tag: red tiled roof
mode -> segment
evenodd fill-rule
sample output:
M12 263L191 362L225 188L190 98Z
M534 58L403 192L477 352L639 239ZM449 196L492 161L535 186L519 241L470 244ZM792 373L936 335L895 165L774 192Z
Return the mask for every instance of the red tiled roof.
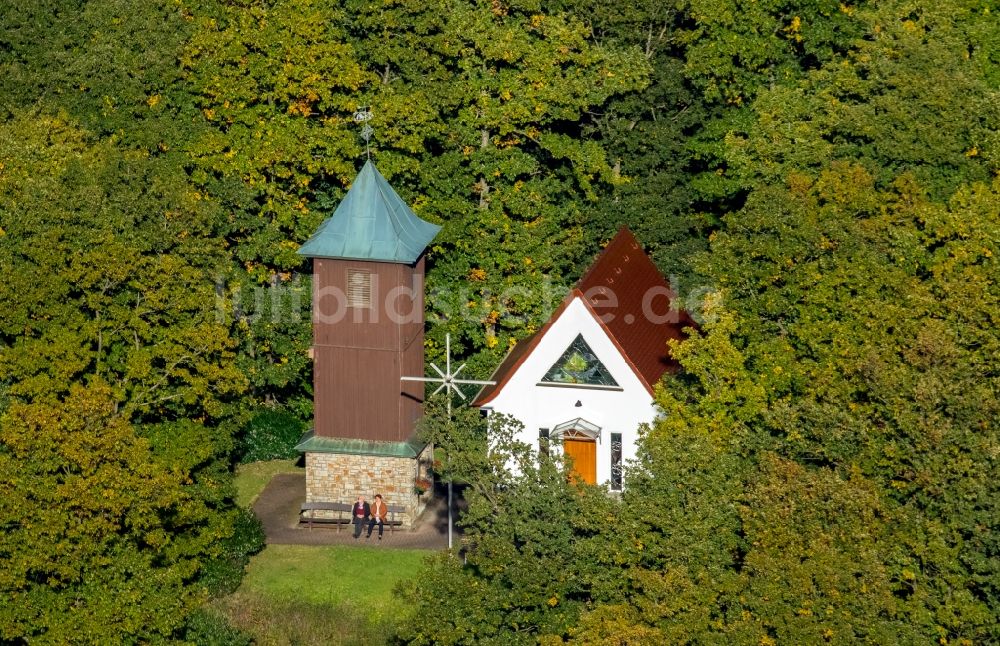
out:
M579 296L602 325L649 392L665 372L677 370L677 364L669 355L667 340L684 338L683 329L695 323L685 311L670 312L670 305L676 296L629 230L623 227L606 247L556 311L538 332L520 342L510 351L491 378L497 384L485 387L476 398L474 405L484 405L494 398L573 299Z

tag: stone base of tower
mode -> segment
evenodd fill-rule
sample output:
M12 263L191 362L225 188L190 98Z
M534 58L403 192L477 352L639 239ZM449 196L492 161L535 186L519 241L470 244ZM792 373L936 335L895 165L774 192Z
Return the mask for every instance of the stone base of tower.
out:
M418 480L432 481L433 445L420 446L409 443L363 443L369 445L369 452L361 452L350 445L358 441L327 438L313 438L300 444L305 454L306 472L306 502L335 502L352 503L362 494L369 503L376 494L381 494L386 504L403 506L406 511L395 516L406 527L411 527L433 496L433 487L421 495L417 495L415 485ZM338 452L333 449L353 448L353 452ZM326 444L319 450L307 450L319 444Z

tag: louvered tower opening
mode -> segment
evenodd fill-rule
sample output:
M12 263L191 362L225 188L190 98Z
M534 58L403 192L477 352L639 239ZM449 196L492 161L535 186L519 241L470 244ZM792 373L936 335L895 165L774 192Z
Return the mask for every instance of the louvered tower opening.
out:
M347 303L348 307L357 308L371 308L372 304L372 274L370 271L358 269L347 269Z

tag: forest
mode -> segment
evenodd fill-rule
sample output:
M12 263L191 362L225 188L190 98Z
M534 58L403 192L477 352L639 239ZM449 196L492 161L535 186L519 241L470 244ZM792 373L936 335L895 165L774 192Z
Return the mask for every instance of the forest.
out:
M235 589L263 537L252 513L234 503L234 465L287 452L311 418L310 266L295 251L337 205L368 155L418 216L443 227L428 253L426 358L440 359L446 334L472 377L486 378L517 340L533 332L619 226L630 226L700 325L671 350L684 369L656 387L661 419L642 432L640 459L628 467L622 497L567 480L557 459L536 461L510 445L523 469L513 476L482 450L481 420L469 409L457 410L457 433L426 423L426 435L463 458L442 473L469 483L465 558L442 554L397 593L416 611L387 640L415 644L972 644L1000 642L1000 5L997 0L424 0L30 0L0 8L0 643L228 643L203 638L205 602ZM352 115L366 107L373 114L369 151Z

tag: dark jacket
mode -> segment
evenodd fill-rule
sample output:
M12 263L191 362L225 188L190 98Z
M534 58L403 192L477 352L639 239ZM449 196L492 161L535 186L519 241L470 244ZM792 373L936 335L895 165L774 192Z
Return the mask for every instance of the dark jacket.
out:
M370 516L370 507L368 502L363 503L363 510L364 514L363 519L358 518L358 508L359 506L357 502L355 502L352 508L352 520L355 522L359 522L360 520L367 520Z

